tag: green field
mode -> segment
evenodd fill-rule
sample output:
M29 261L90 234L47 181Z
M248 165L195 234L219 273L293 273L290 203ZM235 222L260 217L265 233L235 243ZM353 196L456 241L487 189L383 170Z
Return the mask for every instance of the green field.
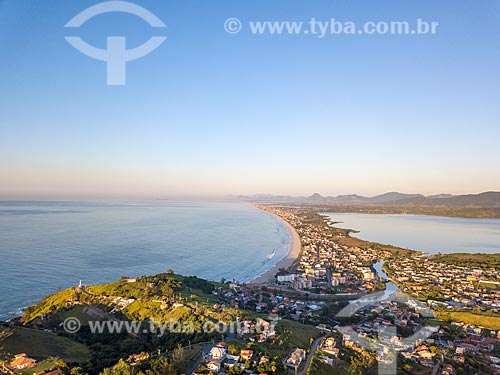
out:
M438 318L447 321L464 322L470 324L478 325L489 329L496 330L500 330L500 317L497 317L480 315L468 312L456 311L451 312L437 311L436 314Z
M81 363L89 360L89 350L85 346L64 337L38 330L18 327L12 329L8 329L7 334L1 339L0 344L3 350L12 354L25 353L29 356L39 360L50 357L58 357L67 362L77 362Z

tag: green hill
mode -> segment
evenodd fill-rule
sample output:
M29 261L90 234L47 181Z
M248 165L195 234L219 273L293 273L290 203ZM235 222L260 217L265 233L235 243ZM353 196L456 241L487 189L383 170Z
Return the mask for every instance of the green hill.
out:
M49 357L58 357L67 362L77 362L81 363L87 361L90 357L89 349L84 345L73 341L67 338L43 331L20 327L8 328L3 330L0 339L0 346L4 352L12 354L25 353L29 356L39 360Z

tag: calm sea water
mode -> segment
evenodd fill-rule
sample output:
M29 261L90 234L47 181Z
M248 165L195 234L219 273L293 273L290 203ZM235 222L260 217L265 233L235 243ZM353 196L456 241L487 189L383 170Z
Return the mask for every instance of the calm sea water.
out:
M25 202L0 202L0 321L19 314L19 308L33 304L49 293L78 284L80 278L85 285L114 281L123 276L135 276L157 273L172 269L177 273L196 276L217 281L223 278L240 281L248 281L270 269L287 254L290 236L283 224L272 216L241 202L181 202L157 201L153 202L127 203ZM278 251L272 259L265 257L274 250Z
M500 253L500 219L475 219L439 217L419 215L385 215L338 213L329 213L325 215L340 223L334 225L338 227L352 229L359 231L355 236L362 239L432 253L450 253L457 252L480 253Z

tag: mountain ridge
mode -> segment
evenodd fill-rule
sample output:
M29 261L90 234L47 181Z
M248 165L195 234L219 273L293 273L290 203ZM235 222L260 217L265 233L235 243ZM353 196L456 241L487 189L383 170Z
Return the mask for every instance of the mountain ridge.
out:
M277 196L269 194L260 194L247 196L243 195L238 196L239 199L258 202L274 202L307 203L344 204L362 205L405 206L422 206L435 207L439 206L452 207L500 207L500 192L491 191L475 194L454 195L445 193L427 196L417 193L411 193L389 192L371 197L352 194L333 196L324 196L318 193L315 193L309 196Z

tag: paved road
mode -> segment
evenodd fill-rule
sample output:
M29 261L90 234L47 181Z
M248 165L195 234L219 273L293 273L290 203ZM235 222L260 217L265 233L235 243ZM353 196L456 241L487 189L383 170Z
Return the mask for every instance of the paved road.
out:
M190 369L186 372L186 375L192 375L200 365L203 360L204 359L206 354L210 351L213 346L213 344L204 344L200 345L193 345L190 347L195 348L197 347L202 349L202 352Z
M291 289L281 286L269 285L265 285L267 289L277 291L281 294L286 294L291 295L297 298L303 299L316 300L355 300L360 298L366 295L367 293L340 294L320 294L302 291ZM247 286L261 286L263 285L251 284L247 284Z
M309 354L307 357L304 369L297 374L299 375L306 375L308 371L313 357L317 349L319 344L323 338L323 336L314 341L311 347L311 349Z

